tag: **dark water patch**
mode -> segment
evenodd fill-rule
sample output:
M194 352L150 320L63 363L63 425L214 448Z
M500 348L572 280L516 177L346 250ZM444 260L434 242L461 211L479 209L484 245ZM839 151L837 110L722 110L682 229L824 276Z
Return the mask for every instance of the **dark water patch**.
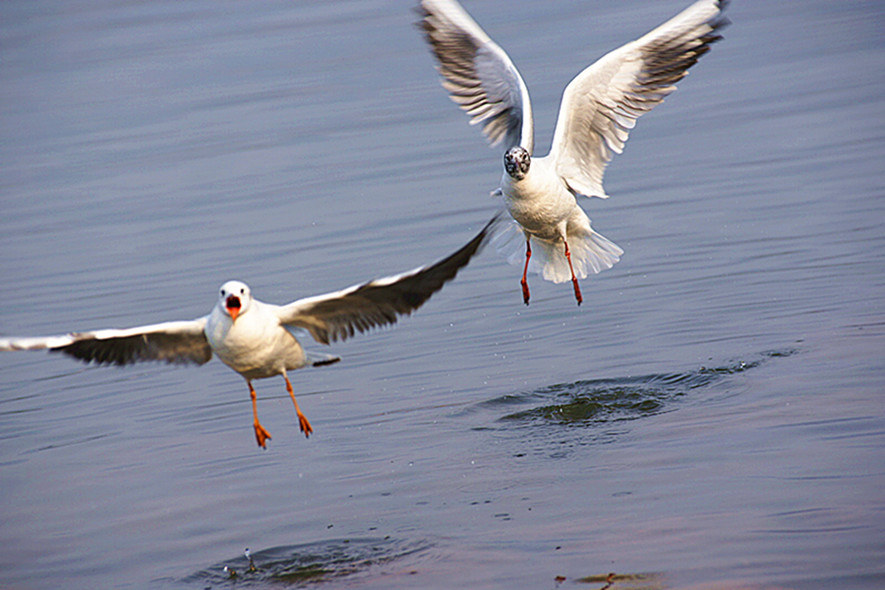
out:
M507 395L482 403L486 407L497 408L531 404L533 407L504 415L500 421L533 424L540 423L570 426L586 426L633 420L667 411L672 408L672 402L694 390L705 388L731 377L756 368L770 360L795 354L795 349L765 352L750 360L742 360L711 367L701 367L693 371L586 380L548 386L533 391Z
M656 573L622 574L615 573L591 575L575 579L574 582L580 584L587 584L602 590L616 589L623 590L660 590L666 587L663 575ZM562 575L560 582L564 582L568 579Z
M430 548L428 543L410 543L385 537L378 538L338 539L305 544L275 547L255 552L246 551L244 555L229 559L193 574L180 581L184 585L205 588L230 588L280 586L301 587L349 576L355 576L422 552Z

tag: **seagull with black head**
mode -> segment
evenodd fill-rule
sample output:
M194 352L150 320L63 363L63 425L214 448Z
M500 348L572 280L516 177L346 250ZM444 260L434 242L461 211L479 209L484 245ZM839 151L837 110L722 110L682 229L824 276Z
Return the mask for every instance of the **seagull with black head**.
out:
M640 38L615 49L581 71L564 89L550 151L546 156L535 156L533 114L526 83L509 57L455 0L421 0L419 10L422 17L421 26L437 61L443 85L452 98L471 118L471 124L482 124L483 131L492 146L504 144L504 170L497 190L515 223L495 238L499 250L515 265L524 262L521 284L524 303L529 304L528 272L539 272L544 279L559 283L571 280L578 305L583 301L578 279L614 266L624 250L592 229L590 219L576 201L576 196L608 198L602 184L605 168L615 152L620 154L637 119L675 90L676 84L720 36L727 21L722 15L728 0L700 0Z

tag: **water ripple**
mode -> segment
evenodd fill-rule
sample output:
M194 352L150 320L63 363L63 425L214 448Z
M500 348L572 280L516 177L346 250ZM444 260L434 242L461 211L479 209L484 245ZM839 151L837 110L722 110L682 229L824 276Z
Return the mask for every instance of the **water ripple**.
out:
M186 585L198 585L203 588L230 587L265 587L269 584L280 584L296 587L359 574L424 551L430 547L428 543L405 542L386 537L380 538L336 539L304 544L274 547L224 561L189 576L180 581Z
M483 407L496 409L525 405L533 406L526 409L505 414L500 420L505 422L540 423L570 426L584 426L636 419L668 411L673 401L693 390L707 387L728 377L754 369L774 358L795 355L796 350L766 351L753 360L741 360L715 367L704 367L691 371L587 380L551 385L532 391L506 395L481 403Z

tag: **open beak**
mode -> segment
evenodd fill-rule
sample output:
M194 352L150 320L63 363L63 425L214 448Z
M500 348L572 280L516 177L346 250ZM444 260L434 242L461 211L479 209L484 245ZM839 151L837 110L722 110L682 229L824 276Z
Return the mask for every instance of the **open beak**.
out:
M228 312L234 322L235 322L240 312L241 308L241 303L239 298L233 295L227 297L225 304Z

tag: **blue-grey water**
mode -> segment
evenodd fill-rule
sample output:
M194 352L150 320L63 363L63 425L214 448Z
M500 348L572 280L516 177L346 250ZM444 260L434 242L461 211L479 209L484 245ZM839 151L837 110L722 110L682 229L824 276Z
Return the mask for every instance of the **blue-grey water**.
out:
M270 587L369 588L603 588L646 588L785 589L880 588L885 586L885 285L885 4L858 0L735 1L728 11L734 24L666 102L642 118L605 178L610 200L583 201L595 228L627 251L615 268L583 281L585 304L578 309L569 287L532 279L533 304L522 305L518 273L489 248L412 318L330 348L343 363L292 374L301 407L317 431L308 441L300 434L282 379L256 381L261 419L273 436L265 452L255 446L246 383L217 360L203 367L90 367L47 353L2 353L0 365L0 587L17 589ZM200 317L213 306L219 284L230 278L246 280L260 299L280 303L429 263L464 244L500 205L488 195L500 176L500 158L442 91L409 1L58 1L0 2L0 334L34 335ZM562 87L586 64L680 11L689 0L465 0L466 6L518 64L533 94L540 153L548 147ZM249 572L245 548L249 547L259 571Z

